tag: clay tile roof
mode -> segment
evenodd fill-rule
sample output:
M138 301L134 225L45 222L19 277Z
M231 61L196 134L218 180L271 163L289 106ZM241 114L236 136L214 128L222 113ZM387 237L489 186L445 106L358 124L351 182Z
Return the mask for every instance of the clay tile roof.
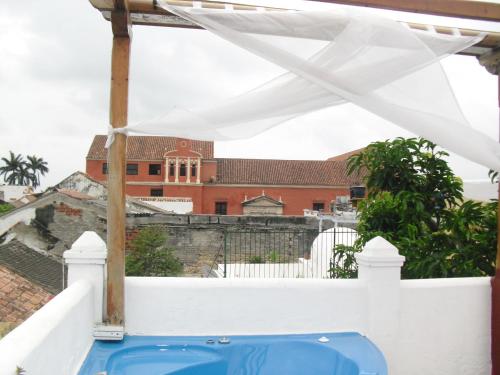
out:
M51 293L56 294L62 290L62 281L63 275L62 268L62 264L51 258L41 254L33 250L16 240L13 240L8 243L0 246L0 265L4 266L13 272L42 287L42 288Z
M360 176L347 176L347 161L288 160L244 159L235 159L217 158L217 183L226 184L246 184L269 185L311 185L334 186L346 186L357 185L362 182Z
M176 148L176 137L152 136L129 136L127 142L127 160L163 160L165 152L172 151ZM96 135L88 152L87 159L99 160L103 160L107 159L107 151L104 147L107 139L107 135ZM192 140L192 150L201 153L204 159L213 159L213 142L209 141L204 141Z
M45 304L54 296L38 285L30 281L0 264L0 338L25 320Z
M365 149L363 148L361 148L356 150L350 151L346 153L332 157L326 160L331 161L335 161L346 160L350 157L354 155L356 155L360 153Z

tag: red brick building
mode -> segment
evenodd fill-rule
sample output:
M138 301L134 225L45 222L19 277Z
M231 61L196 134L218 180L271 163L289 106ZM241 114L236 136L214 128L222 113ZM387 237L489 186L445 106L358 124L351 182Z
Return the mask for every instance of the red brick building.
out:
M226 214L231 215L254 214L303 215L305 209L323 210L330 213L332 203L340 196L351 196L352 188L360 185L360 178L347 175L345 158L323 161L214 158L214 142L190 140L168 137L132 136L128 138L127 155L127 194L136 197L160 197L192 200L192 212L198 214ZM105 182L107 177L106 149L104 148L106 136L98 135L94 139L86 159L86 173L97 180Z

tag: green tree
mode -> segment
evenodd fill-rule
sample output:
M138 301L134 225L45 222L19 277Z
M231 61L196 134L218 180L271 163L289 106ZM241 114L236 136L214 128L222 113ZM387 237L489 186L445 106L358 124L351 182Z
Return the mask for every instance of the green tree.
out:
M1 161L2 161L4 165L0 167L0 175L4 175L4 181L11 185L24 185L24 183L28 178L28 172L26 169L26 164L21 154L15 154L11 151L9 151L9 158L2 157Z
M357 266L355 258L356 249L352 246L337 244L332 251L333 255L330 261L330 267L328 271L330 278L341 278L339 279L356 278L357 276Z
M159 228L153 227L141 229L132 242L132 248L130 252L126 257L126 272L127 276L177 276L182 274L183 270L183 266L179 259L173 255L173 250L167 247L167 237Z
M34 155L28 155L27 158L26 166L31 172L33 187L37 188L40 184L40 177L45 175L49 170L47 166L49 164L41 158Z
M2 216L6 214L15 208L10 204L8 203L3 203L5 204L0 204L0 216Z
M47 164L43 159L36 156L35 155L27 157L28 161L25 160L21 154L15 154L11 151L9 151L9 158L4 157L0 160L4 163L0 168L0 176L3 175L4 181L11 185L31 185L36 188L40 185L40 175L42 176L49 171Z
M375 142L366 147L361 153L350 158L348 164L348 173L364 173L368 194L367 199L360 204L358 231L359 237L352 251L359 251L368 240L380 235L393 243L407 259L401 273L404 278L452 277L490 275L494 274L494 263L496 251L496 212L497 202L483 203L468 201L463 202L463 190L461 181L456 177L444 159L449 154L436 149L436 145L424 139L408 139L398 138L393 141Z

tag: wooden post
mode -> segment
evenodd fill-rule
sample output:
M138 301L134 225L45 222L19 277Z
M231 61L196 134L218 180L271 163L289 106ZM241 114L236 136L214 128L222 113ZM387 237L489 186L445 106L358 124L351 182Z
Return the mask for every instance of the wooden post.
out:
M108 225L107 240L108 252L107 275L107 320L110 325L124 325L124 288L125 266L124 258L125 244L125 222L126 218L125 201L126 142L126 134L116 134L114 142L109 149L108 162L109 169L108 178L108 191L107 214ZM121 128L127 126L128 108L128 84L130 49L131 40L129 36L118 36L113 36L110 106L110 122L113 128Z
M491 284L492 286L492 310L491 325L492 323L491 332L491 343L492 375L500 375L500 181L499 183L499 204L497 214L497 243L496 266L496 272ZM498 104L500 110L500 75L498 75Z
M492 375L500 375L500 175L496 177L499 179L498 188L498 198L499 203L497 211L497 249L495 263L495 275L491 281L492 292L491 307L491 351ZM498 86L498 90L497 94L499 111L500 109L500 50L497 49L479 56L478 61L488 72L497 76ZM500 122L499 124L499 143L500 141Z

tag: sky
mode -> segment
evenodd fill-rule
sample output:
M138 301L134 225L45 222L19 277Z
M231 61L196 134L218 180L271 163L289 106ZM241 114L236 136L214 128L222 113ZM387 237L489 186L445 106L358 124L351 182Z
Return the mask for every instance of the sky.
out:
M42 188L53 185L77 170L85 171L85 157L94 135L106 133L108 124L110 65L112 35L109 23L85 0L53 0L49 2L7 0L0 10L0 157L6 157L9 151L43 157L48 163L51 172L42 180ZM136 123L163 115L174 106L188 108L205 106L247 91L281 73L281 69L205 31L141 26L134 26L133 33L130 80L129 123ZM250 139L215 143L215 157L295 159L309 159L320 160L366 146L370 142L412 134L351 104L346 104L299 117ZM452 56L442 62L458 101L472 126L498 140L497 77L490 74L472 57ZM457 175L467 180L487 179L487 169L457 156L451 156L450 162ZM456 26L473 27L479 25L465 20L453 21L424 16L382 12L388 16L418 22L451 23ZM332 5L292 0L285 3L290 7L327 9ZM500 31L499 25L481 23L480 27ZM286 2L267 0L270 5L280 6Z

